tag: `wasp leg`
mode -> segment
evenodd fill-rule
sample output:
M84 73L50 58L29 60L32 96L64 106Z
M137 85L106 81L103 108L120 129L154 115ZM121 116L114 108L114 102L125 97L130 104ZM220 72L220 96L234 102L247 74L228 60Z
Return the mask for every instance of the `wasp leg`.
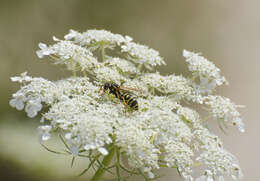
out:
M104 91L101 93L101 97L102 96L107 93L108 93L108 90ZM99 94L103 89L101 86L98 91Z
M116 94L116 96L119 100L120 98L119 92L118 88L116 92L115 90Z
M119 90L118 88L116 92L116 96L118 99L122 99L123 103L125 107L125 112L126 114L126 110L127 106L126 108L127 104L125 100L124 96L120 96L119 94Z
M98 91L99 94L101 92L103 88L101 86Z
M123 103L125 107L125 114L127 110L127 104L124 97L122 96Z

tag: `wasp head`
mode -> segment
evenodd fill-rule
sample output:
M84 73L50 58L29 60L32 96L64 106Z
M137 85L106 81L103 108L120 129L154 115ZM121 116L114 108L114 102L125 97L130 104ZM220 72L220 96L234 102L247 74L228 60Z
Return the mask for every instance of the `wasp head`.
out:
M103 87L104 92L108 90L111 86L111 84L109 83L105 83Z

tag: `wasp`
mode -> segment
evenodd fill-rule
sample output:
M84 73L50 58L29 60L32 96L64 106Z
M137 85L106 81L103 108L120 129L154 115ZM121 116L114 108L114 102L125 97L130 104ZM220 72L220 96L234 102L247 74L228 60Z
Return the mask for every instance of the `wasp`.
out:
M117 98L121 100L125 106L126 108L127 104L131 109L136 110L138 110L138 103L135 97L131 94L130 94L129 90L134 90L138 91L138 89L124 87L119 85L115 83L111 83L107 82L99 89L99 93L103 88L103 92L106 93L108 93L113 95Z

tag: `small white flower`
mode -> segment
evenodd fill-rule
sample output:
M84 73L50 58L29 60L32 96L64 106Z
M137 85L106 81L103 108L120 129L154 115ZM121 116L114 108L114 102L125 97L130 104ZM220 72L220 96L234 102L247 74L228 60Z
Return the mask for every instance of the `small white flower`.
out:
M75 43L77 43L82 39L82 35L78 32L74 30L69 30L69 33L66 35L64 37L65 40L70 40L74 39L75 41Z
M133 40L133 38L127 35L125 36L126 42L129 42Z
M24 95L24 94L18 92L14 94L13 95L14 98L10 100L9 104L13 107L14 107L18 110L22 110L24 107L24 103L26 100L25 96Z
M42 108L41 100L38 98L32 98L34 99L29 98L25 107L25 111L27 112L28 117L32 118L36 116L37 114Z
M238 118L234 118L232 121L232 124L235 125L237 125L239 131L243 133L244 131L245 133L245 127L244 123L241 118L237 117Z
M148 172L148 177L151 179L153 179L155 176L153 172Z
M47 45L43 43L39 43L39 48L42 50L37 50L36 52L39 58L44 58L42 57L46 56L50 55L54 53L54 51L47 46Z
M234 180L240 179L240 181L243 177L244 176L240 167L238 167L240 166L236 164L232 164L233 168L233 174L231 175Z
M70 153L71 151L72 155L77 156L79 154L79 150L78 150L77 146L70 146Z
M52 128L50 125L45 125L43 126L39 126L38 128L38 132L39 140L40 142L49 140L51 136L50 132Z
M23 82L29 82L33 80L33 78L29 76L27 76L27 72L24 72L23 74L22 72L20 76L11 77L11 81L16 82L22 83Z

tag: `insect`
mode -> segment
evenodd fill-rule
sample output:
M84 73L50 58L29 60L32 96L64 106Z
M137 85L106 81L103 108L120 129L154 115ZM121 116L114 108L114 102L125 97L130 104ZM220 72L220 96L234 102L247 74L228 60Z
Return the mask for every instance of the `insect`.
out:
M103 88L103 92L105 93L109 93L112 94L117 98L121 100L125 106L126 108L127 104L131 109L135 110L138 110L138 103L135 97L129 93L129 90L139 90L137 89L124 87L117 85L119 84L106 82L99 90L99 93Z

